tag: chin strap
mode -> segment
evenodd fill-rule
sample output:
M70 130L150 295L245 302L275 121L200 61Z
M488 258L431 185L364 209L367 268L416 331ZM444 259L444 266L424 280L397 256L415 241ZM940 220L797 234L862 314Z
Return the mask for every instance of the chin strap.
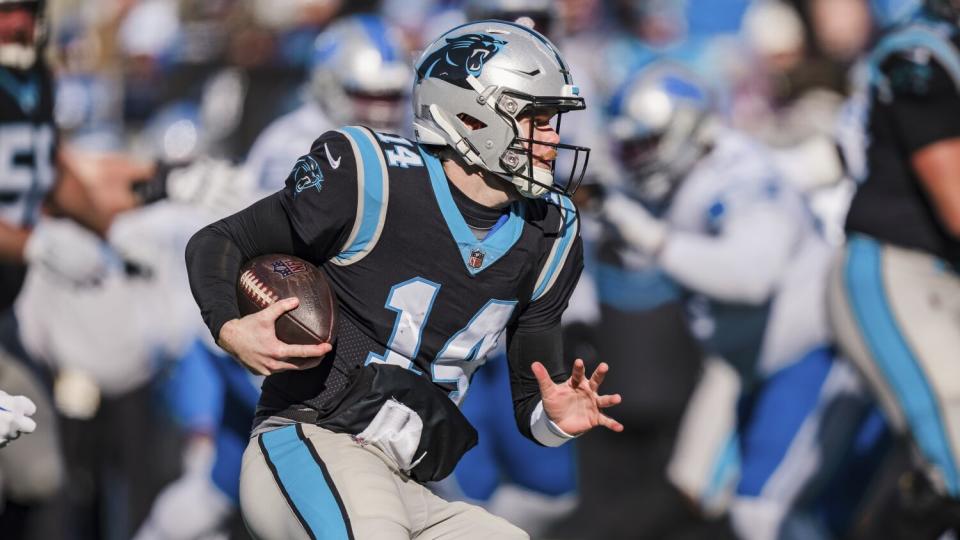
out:
M553 175L551 171L535 167L532 167L533 171L533 181L523 177L515 175L509 176L509 179L521 195L528 198L539 198L547 194L550 191L543 185L550 185L553 181Z

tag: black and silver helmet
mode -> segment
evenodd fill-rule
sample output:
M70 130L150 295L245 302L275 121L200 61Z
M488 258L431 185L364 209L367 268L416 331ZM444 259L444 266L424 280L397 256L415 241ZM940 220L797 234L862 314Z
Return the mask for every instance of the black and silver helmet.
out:
M559 132L560 118L564 112L585 109L585 102L558 50L547 38L526 26L502 21L486 20L463 25L446 32L426 48L416 64L417 76L413 91L415 137L421 144L446 146L452 149L468 164L479 167L510 181L523 196L540 197L550 191L571 194L582 181L589 155L588 148L559 143L537 141L536 145L553 147L558 151L571 151L575 154L568 174L555 179L554 171L533 166L533 121L527 133L522 133L519 119L527 115L556 114L555 129Z

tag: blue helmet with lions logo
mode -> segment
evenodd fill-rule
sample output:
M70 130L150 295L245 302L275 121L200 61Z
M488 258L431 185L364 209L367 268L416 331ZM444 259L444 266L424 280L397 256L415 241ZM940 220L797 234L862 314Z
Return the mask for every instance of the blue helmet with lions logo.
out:
M525 133L518 120L528 115L557 114L556 126L558 133L561 113L585 108L585 103L572 79L569 69L554 45L542 35L528 27L503 21L486 20L458 26L441 36L426 48L417 62L413 95L415 136L420 144L450 147L467 165L479 167L511 182L523 196L540 197L551 191L569 194L575 190L583 176L589 155L588 148L559 143L537 141L536 145L551 146L557 150L574 152L570 170L555 181L555 171L533 166L533 122Z

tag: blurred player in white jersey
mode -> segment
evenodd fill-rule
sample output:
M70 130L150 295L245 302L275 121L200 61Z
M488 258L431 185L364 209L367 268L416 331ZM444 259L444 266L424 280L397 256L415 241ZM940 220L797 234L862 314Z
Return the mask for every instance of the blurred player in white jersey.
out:
M342 125L361 125L397 134L408 112L409 95L413 80L412 60L402 41L398 31L377 15L365 14L347 17L334 23L318 37L315 46L307 95L303 105L270 124L253 144L246 161L247 169L261 189L272 191L281 188L290 169L300 156L307 152L320 134Z
M755 539L829 537L825 526L812 515L824 481L841 465L845 452L869 409L852 368L833 357L823 299L830 249L820 236L802 198L781 178L767 150L760 144L720 124L708 88L697 76L674 64L655 61L633 76L614 100L612 128L627 177L622 189L607 193L602 208L625 257L642 258L663 271L687 294L689 324L708 356L700 382L690 402L667 476L708 514L729 511L735 529L742 538Z

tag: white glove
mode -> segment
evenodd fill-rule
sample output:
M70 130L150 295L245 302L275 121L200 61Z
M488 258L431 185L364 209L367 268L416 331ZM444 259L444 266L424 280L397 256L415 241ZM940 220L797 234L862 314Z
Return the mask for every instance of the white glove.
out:
M12 396L0 390L0 448L17 438L23 433L32 433L37 427L35 420L28 418L36 412L36 405L28 398L24 396Z
M667 233L667 226L660 220L652 216L643 205L619 193L611 193L603 201L602 212L606 220L617 228L624 240L643 252L654 255L659 254L666 239Z
M209 213L214 218L218 219L239 211L259 198L259 193L253 188L253 184L242 167L235 166L226 161L204 158L185 166L172 169L167 176L167 193L170 200L180 203L191 205Z
M55 275L76 286L88 286L97 284L103 279L109 268L110 254L104 243L95 235L70 220L45 218L35 227L28 238L24 251L24 257L28 264L41 266Z

